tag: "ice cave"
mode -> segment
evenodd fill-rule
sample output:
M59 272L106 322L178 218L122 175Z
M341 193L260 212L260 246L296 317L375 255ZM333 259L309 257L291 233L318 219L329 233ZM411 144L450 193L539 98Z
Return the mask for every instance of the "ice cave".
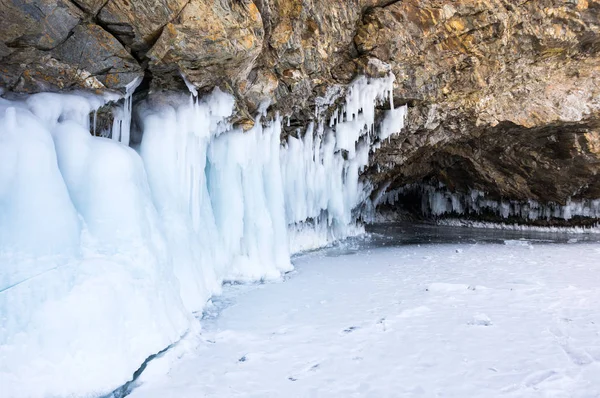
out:
M538 2L417 0L390 1L180 0L10 0L0 4L0 268L0 396L9 398L374 397L600 397L600 100L600 4L591 0Z

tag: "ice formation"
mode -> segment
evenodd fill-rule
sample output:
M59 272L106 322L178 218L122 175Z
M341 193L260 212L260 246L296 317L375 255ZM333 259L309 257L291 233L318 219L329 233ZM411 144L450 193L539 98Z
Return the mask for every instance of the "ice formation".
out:
M117 109L114 115L112 131L111 135L113 140L120 142L126 145L130 145L130 138L133 104L133 94L135 90L141 83L142 77L138 77L126 86L126 93L124 97L123 106ZM94 128L95 130L96 121L94 120ZM94 119L96 118L96 114L94 114Z
M200 310L208 298L218 291L223 280L255 280L280 277L280 273L291 269L289 258L279 159L279 149L281 122L279 118L271 122L264 128L258 119L255 127L246 132L232 128L225 120L233 113L234 98L217 90L201 101L194 98L187 102L176 97L155 99L141 105L139 110L143 124L143 138L140 151L153 195L154 203L163 222L163 230L173 258L174 271L180 282L183 302L190 311Z
M20 100L0 99L0 311L0 384L5 396L76 396L105 394L127 381L146 358L177 341L193 325L193 312L200 311L209 297L219 292L223 280L242 281L277 278L291 268L290 253L317 246L362 231L352 211L370 192L359 180L359 172L367 163L371 144L401 129L405 108L390 109L378 137L375 124L375 103L390 99L393 76L383 79L358 79L351 87L344 104L327 126L319 120L281 145L282 118L267 119L260 113L253 128L244 132L227 122L234 111L234 98L218 90L204 98L176 94L154 96L133 107L132 95L138 81L131 83L115 116L110 138L95 137L97 109L115 98L84 94L36 94ZM129 147L133 113L143 138L135 150Z
M403 130L407 106L394 108L392 95L394 75L379 79L359 78L350 85L343 105L333 113L328 125L323 123L311 124L301 138L290 136L281 151L282 172L285 192L286 216L290 231L290 246L293 251L315 248L334 240L361 233L363 229L353 212L369 195L371 189L359 180L359 174L368 163L370 151L377 147L373 144ZM388 101L390 106L380 126L376 126L375 104Z
M150 353L158 351L178 339L188 328L190 316L181 303L177 281L173 274L141 159L131 148L104 138L90 136L89 113L104 103L104 98L73 95L39 94L22 101L0 100L0 309L3 318L0 333L0 382L4 396L79 396L104 392L130 378L131 374Z
M565 205L554 203L541 203L534 200L523 201L509 200L494 200L487 197L485 193L477 190L471 190L468 194L451 192L441 183L438 187L427 185L409 185L383 194L378 200L378 204L393 204L399 201L404 194L411 192L417 192L421 197L421 210L423 214L436 216L447 215L478 215L484 212L491 213L503 218L515 217L523 220L558 219L569 220L574 217L582 217L595 219L600 218L600 200L580 199L582 200L569 199Z

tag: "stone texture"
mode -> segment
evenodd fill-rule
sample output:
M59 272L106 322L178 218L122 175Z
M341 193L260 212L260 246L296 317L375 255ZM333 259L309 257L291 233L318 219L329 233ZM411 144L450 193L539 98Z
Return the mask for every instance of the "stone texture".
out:
M424 180L442 181L458 191L476 188L491 192L497 196L518 199L530 198L563 202L570 196L600 197L598 187L599 157L593 148L598 126L600 59L598 55L599 3L592 1L552 1L520 2L471 0L458 2L406 0L384 7L374 8L365 13L354 41L359 52L390 63L397 78L396 97L411 104L409 129L394 139L377 154L375 161L384 166L384 174L371 169L370 173L376 181L393 181L393 187Z
M261 51L264 33L261 15L256 6L251 0L236 1L226 0L217 0L209 2L202 0L191 0L174 22L166 25L159 38L147 55L150 60L149 67L160 86L169 85L161 82L180 72L201 89L208 89L215 86L228 86L244 81L248 76L255 60Z
M116 90L124 88L130 81L143 74L137 62L112 35L96 24L85 22L91 17L74 4L66 0L0 0L0 16L3 22L0 32L0 83L4 89L20 92L54 91L77 88L109 89Z
M98 15L98 19L102 25L123 43L138 52L144 52L148 50L157 39L165 25L173 20L181 11L188 2L188 0L109 0L100 11Z
M83 85L88 84L88 76L99 81L102 85L113 88L123 88L134 79L143 75L142 70L134 59L120 44L116 39L97 25L90 24L88 25L80 25L75 28L72 35L65 42L55 49L53 53L59 60L74 65L79 72L76 76L77 79L84 79L83 83L73 83Z
M48 50L55 47L65 40L71 31L83 19L83 13L75 6L67 0L0 0L0 14L3 26L0 32L0 39L4 42L17 47L25 47L29 46L43 50Z
M78 79L73 78L77 75L77 70L70 65L59 61L52 56L50 52L41 51L34 48L28 48L23 50L13 52L8 56L4 57L0 66L0 83L4 88L8 88L12 91L30 93L48 91L57 91L70 88L101 88L101 85L95 83L90 81L90 84L82 86L82 82Z
M96 15L100 9L109 1L107 0L74 0L72 1L86 12L86 13Z

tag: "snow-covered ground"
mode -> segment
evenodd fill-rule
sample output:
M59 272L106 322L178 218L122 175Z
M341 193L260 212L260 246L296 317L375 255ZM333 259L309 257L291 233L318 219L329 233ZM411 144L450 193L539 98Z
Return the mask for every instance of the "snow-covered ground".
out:
M135 398L202 397L600 397L600 245L597 241L581 243L586 237L530 235L525 241L516 232L446 229L424 230L413 235L413 244L397 245L399 239L376 237L359 244L314 252L294 259L295 269L283 282L249 285L229 285L204 314L201 333L191 334L163 356L150 362L130 396ZM475 239L478 234L493 237L488 239Z

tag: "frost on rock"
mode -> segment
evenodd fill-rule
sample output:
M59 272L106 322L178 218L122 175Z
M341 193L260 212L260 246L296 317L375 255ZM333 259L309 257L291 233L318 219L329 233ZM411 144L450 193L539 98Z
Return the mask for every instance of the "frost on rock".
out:
M193 313L201 310L210 296L219 292L223 281L246 281L278 278L291 268L290 253L311 248L363 231L353 211L370 191L359 179L359 172L367 165L371 141L389 136L395 128L388 124L379 136L375 135L375 104L390 97L393 76L384 79L358 79L350 89L345 104L327 126L318 121L310 125L302 138L290 137L283 147L280 143L282 119L266 120L262 111L251 130L244 132L227 122L234 112L234 98L216 89L204 98L171 94L155 95L132 107L132 94L138 81L129 85L122 109L115 115L111 139L93 136L96 111L108 101L118 99L84 94L37 94L20 101L0 100L0 312L3 316L0 331L0 384L6 396L82 396L106 394L128 381L145 359L177 341L190 328ZM129 146L132 115L136 115L143 138L135 150ZM397 124L400 131L403 111L391 107L385 123Z

